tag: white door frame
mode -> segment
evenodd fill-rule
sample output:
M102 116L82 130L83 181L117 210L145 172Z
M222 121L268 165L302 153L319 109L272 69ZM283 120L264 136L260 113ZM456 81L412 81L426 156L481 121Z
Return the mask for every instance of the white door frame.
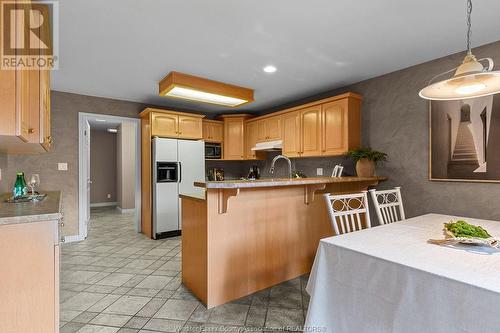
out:
M135 187L135 225L137 233L141 231L140 217L141 215L141 134L140 119L134 118L115 116L110 115L79 112L79 129L78 133L79 141L79 170L78 174L79 180L79 210L78 214L79 224L79 232L78 236L72 236L66 237L67 241L74 241L86 239L88 230L85 226L84 214L83 213L88 202L86 189L87 183L87 179L83 176L91 171L87 169L87 156L85 153L85 137L84 133L85 129L85 125L89 120L97 118L119 123L129 122L134 124L136 136L136 150Z

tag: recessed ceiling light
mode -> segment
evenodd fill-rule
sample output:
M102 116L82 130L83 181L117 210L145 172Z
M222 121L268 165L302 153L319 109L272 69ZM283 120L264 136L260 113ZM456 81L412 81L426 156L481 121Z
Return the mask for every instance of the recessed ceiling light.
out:
M96 122L106 122L106 120L104 119L95 119Z
M109 128L108 127L107 132L113 133L117 133L118 130L115 128Z
M275 66L271 65L268 65L263 68L263 70L264 72L269 73L273 73L277 71L277 68Z

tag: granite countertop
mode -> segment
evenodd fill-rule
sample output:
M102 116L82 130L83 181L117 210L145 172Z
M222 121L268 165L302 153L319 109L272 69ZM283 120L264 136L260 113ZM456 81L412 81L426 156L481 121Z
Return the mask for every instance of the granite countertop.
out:
M204 201L206 200L206 196L205 193L188 193L186 194L179 194L180 199L181 198L194 199Z
M269 179L249 180L237 180L217 181L195 182L194 186L210 189L221 189L244 188L274 187L279 186L296 186L300 185L323 184L334 183L353 182L376 181L382 181L387 180L387 177L376 176L374 177L342 177L338 178L332 177L321 177L299 178L288 179L290 178Z
M4 201L12 195L9 193L0 195L0 225L37 222L51 220L57 220L62 217L61 210L61 191L41 191L41 193L46 193L47 195L42 201L36 202L10 203Z

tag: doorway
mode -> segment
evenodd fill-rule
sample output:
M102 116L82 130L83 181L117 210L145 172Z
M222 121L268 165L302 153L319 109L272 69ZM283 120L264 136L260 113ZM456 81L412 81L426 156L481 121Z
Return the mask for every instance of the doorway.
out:
M89 113L79 113L79 241L87 238L91 216L91 207L115 209L122 213L133 213L135 230L140 233L141 188L140 177L141 173L140 130L140 119Z

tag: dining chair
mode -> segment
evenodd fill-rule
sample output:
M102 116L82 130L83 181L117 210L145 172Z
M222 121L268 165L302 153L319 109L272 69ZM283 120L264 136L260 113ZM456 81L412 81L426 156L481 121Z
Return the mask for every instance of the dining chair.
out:
M405 215L403 205L401 194L400 187L395 187L394 189L378 191L374 189L370 189L371 196L375 207L378 220L381 225L391 223L405 219Z
M370 217L369 212L367 190L360 193L341 195L324 194L325 201L326 201L331 222L336 235L347 233L360 230L371 227Z

